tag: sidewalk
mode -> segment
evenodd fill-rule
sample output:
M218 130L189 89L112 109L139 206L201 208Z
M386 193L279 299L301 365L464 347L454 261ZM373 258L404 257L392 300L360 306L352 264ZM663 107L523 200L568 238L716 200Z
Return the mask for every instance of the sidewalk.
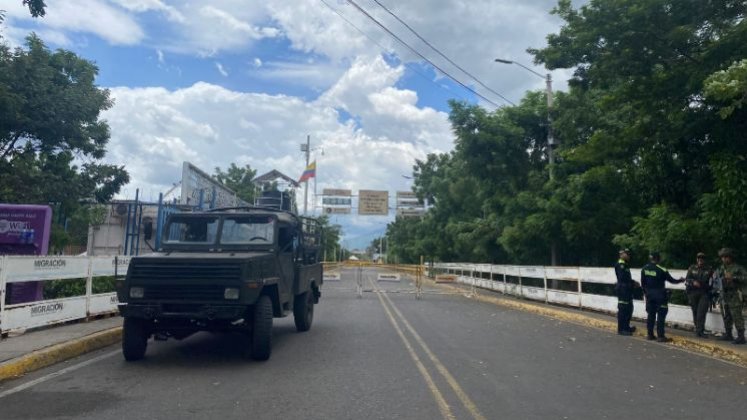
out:
M523 299L486 289L476 288L477 292L472 299L553 318L582 325L601 329L617 333L617 322L614 314L606 314ZM663 345L670 345L747 367L747 345L736 345L713 338L699 338L692 332L667 326L667 335L672 341ZM632 339L646 340L646 327L643 322L635 320L631 324L638 328ZM428 281L434 286L455 289L466 292L470 290L469 286L461 285L438 284Z
M118 342L121 338L122 317L117 316L86 322L72 323L33 331L0 340L0 381L20 376L42 368Z

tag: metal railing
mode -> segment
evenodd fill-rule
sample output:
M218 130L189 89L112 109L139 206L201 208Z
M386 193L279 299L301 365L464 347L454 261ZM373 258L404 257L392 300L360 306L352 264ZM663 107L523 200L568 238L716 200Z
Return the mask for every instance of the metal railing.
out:
M530 300L613 314L617 313L617 297L608 295L593 293L583 290L590 285L615 285L616 276L613 268L593 267L557 267L501 265L458 263L437 263L432 267L435 273L455 274L459 283L490 290ZM680 327L693 328L693 315L689 306L670 303L667 322ZM715 332L724 332L723 321L719 312L711 310L707 315L706 329ZM633 318L646 319L645 302L636 300L634 304ZM674 278L686 277L686 270L669 270ZM572 284L571 290L562 290L552 285L558 282ZM675 290L685 290L684 284L666 284L667 288ZM630 269L634 280L640 281L640 269Z
M0 331L3 335L15 331L51 325L116 312L118 300L115 292L94 293L93 281L99 277L113 277L116 270L124 276L130 259L122 256L94 257L46 256L41 257L0 256ZM78 296L42 300L13 304L6 304L8 285L26 282L47 282L57 280L75 280L73 279L85 280L85 293Z

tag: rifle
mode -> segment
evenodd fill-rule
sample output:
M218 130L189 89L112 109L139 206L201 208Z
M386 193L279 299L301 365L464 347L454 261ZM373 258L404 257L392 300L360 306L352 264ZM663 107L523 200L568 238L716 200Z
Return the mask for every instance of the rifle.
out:
M723 298L723 291L724 281L723 270L718 269L713 272L710 280L711 282L711 309L715 309L716 304L718 304L722 318L724 317Z

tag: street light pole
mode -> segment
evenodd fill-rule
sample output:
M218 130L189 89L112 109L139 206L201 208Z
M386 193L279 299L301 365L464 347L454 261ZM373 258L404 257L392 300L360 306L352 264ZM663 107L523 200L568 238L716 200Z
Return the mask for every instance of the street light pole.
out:
M547 126L547 146L549 177L551 181L555 179L555 162L554 149L556 145L552 129L552 116L553 102L552 79L550 72L543 76L543 75L520 63L514 61L497 58L493 61L504 64L515 64L521 67L546 81L547 118L546 116ZM558 264L557 245L553 240L550 245L551 247L551 264L554 266Z
M547 119L547 139L549 171L550 180L554 180L554 165L555 161L554 154L554 149L556 145L552 130L552 119L551 114L553 106L553 101L552 78L550 72L543 76L543 75L518 62L497 58L493 61L504 64L514 64L521 67L546 81Z

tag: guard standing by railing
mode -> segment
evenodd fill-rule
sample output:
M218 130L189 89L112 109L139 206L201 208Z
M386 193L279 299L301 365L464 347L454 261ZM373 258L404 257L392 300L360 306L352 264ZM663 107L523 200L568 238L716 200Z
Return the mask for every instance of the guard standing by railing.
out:
M630 260L630 250L626 248L619 251L619 260L614 266L617 279L615 289L618 300L618 311L617 315L618 325L618 334L628 336L635 332L635 326L631 327L630 324L633 312L633 292L637 284L632 278L628 264Z
M641 272L641 284L643 288L646 299L647 325L647 338L650 340L656 340L660 342L665 342L669 341L665 334L665 328L666 316L668 312L668 301L671 293L666 289L665 282L669 282L675 284L684 282L684 279L674 279L665 267L659 265L661 257L659 252L653 251L650 254L650 262L644 266ZM657 328L657 336L654 336L654 324Z
M687 272L686 279L686 290L693 317L693 324L695 327L696 336L700 337L705 337L705 327L706 315L710 305L709 285L709 281L713 273L712 269L705 261L706 255L702 252L698 252L696 259L696 264L690 266Z

